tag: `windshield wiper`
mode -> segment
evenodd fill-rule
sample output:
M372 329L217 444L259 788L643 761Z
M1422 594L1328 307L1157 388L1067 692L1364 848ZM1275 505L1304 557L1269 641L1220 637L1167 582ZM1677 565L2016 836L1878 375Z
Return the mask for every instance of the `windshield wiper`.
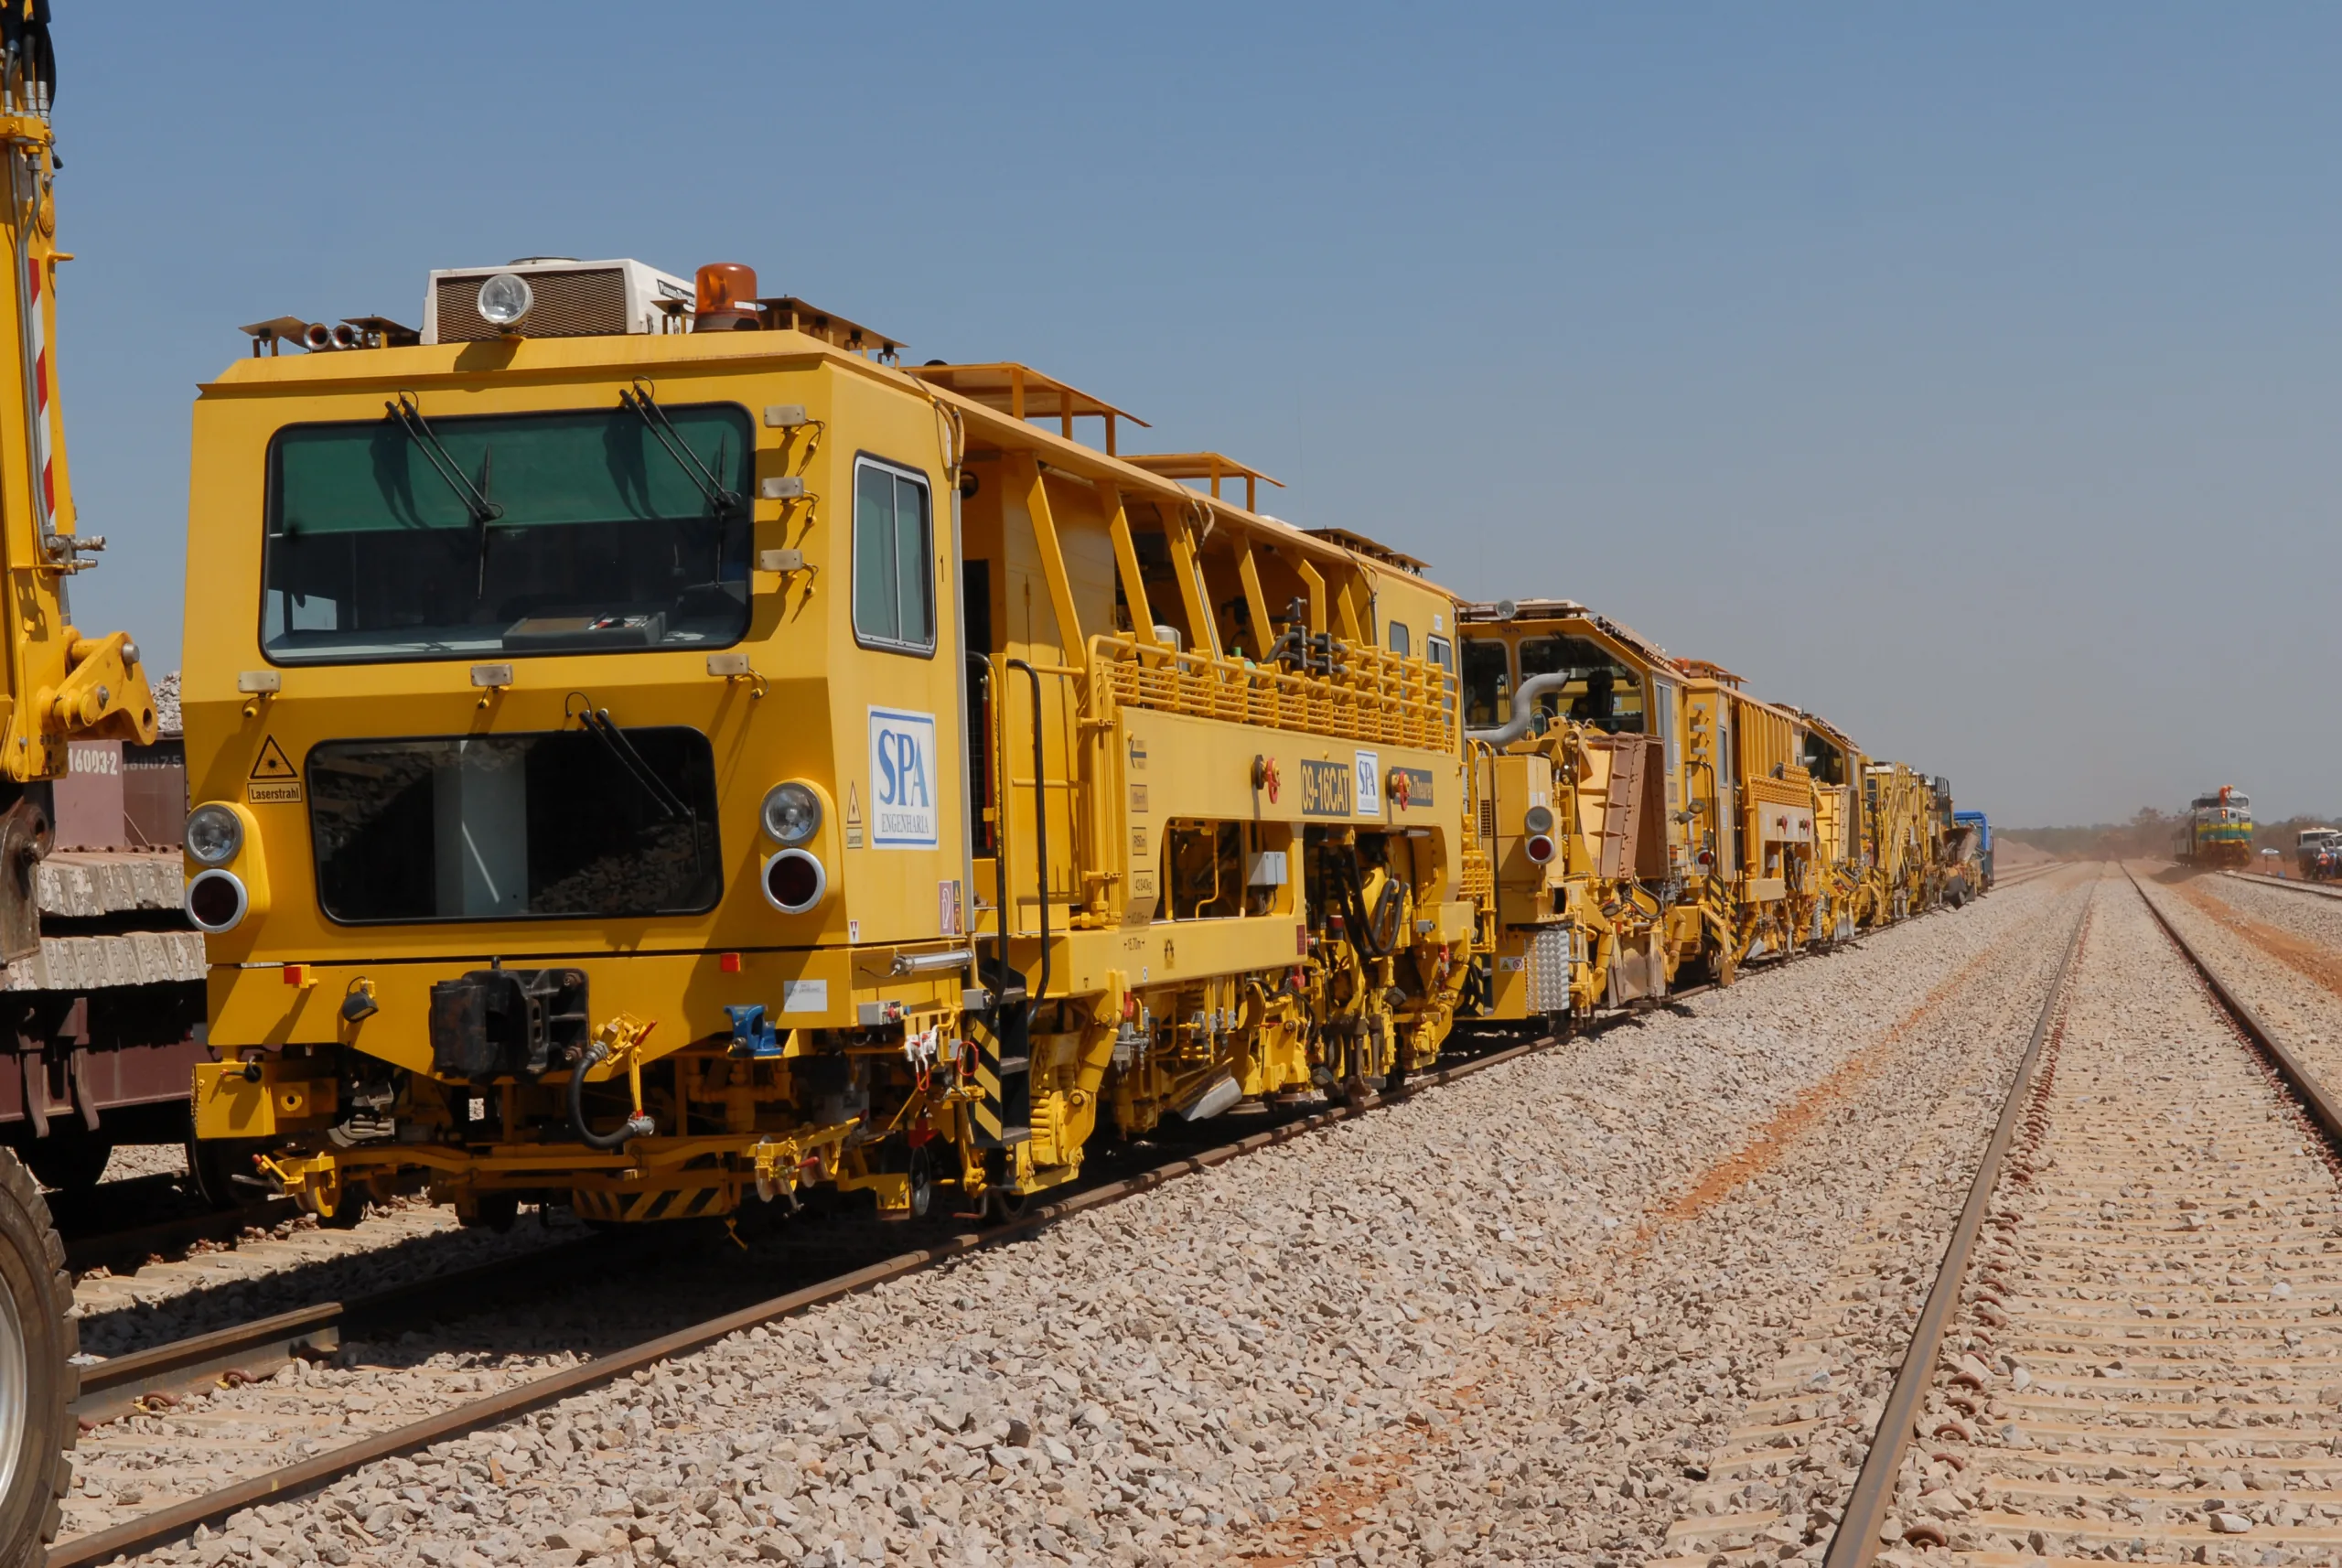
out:
M696 814L649 765L606 709L587 706L575 714L581 726L598 738L625 772L628 774L668 820L687 820L696 830Z
M697 812L648 763L606 708L595 708L588 697L581 707L573 711L582 728L598 738L613 760L650 799L668 822L682 822L689 834L694 876L702 873L704 848Z
M729 520L743 511L747 503L740 493L724 486L717 475L706 467L678 433L644 383L638 381L632 390L620 389L621 404L636 413L650 432L699 490L718 520ZM723 461L719 446L718 461Z
M386 410L422 450L430 463L476 522L482 525L503 517L504 508L489 500L462 470L428 426L411 394L401 393L394 402L386 403Z
M385 406L390 415L399 423L445 483L465 507L475 526L477 574L476 600L484 596L489 525L504 516L504 507L489 499L483 487L492 479L492 454L483 451L482 484L477 487L431 431L412 394L403 393Z

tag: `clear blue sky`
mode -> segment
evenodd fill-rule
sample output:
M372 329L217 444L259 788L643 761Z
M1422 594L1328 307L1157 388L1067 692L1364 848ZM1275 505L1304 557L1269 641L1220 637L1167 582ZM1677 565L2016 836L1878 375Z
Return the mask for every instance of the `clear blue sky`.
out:
M177 657L188 408L195 384L245 349L235 325L276 315L419 317L424 270L538 253L636 256L678 273L718 258L908 341L917 358L1021 358L1150 418L1159 448L1219 447L1287 479L1272 510L1305 525L1338 523L1420 553L1463 593L1574 596L1841 723L1873 750L1951 775L1961 797L2014 824L2110 819L2227 780L2254 792L2264 814L2342 808L2337 459L2342 9L2151 6L793 6L723 4L57 5L60 94L61 382L83 523L115 547L75 592L83 625L132 628L162 662Z

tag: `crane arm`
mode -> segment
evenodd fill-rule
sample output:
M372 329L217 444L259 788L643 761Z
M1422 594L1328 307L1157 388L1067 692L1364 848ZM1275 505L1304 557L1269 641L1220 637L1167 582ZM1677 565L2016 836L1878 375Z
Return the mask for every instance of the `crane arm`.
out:
M67 583L105 542L77 532L55 375L57 249L54 191L56 163L50 118L56 76L48 31L48 0L0 0L0 260L10 278L0 289L0 364L13 360L14 377L0 371L0 962L13 961L38 949L39 928L34 871L52 835L43 800L26 787L68 772L70 740L103 738L151 744L157 729L153 697L134 643L123 632L87 637L71 623Z
M108 737L149 744L155 736L154 703L135 644L124 633L86 636L71 622L67 583L105 542L78 533L57 394L55 283L62 255L56 247L54 136L49 118L55 81L46 0L0 0L0 162L5 165L6 211L0 218L0 246L12 285L0 290L0 356L13 355L16 373L0 392L0 580L5 583L5 625L0 625L0 786L58 778L67 770L71 739Z

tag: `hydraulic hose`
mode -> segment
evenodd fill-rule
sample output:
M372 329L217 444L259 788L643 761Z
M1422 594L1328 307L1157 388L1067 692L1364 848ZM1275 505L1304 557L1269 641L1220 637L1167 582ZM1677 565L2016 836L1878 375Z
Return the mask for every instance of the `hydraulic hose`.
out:
M1395 879L1387 879L1383 893L1375 909L1370 913L1365 901L1362 873L1354 853L1348 860L1334 862L1336 878L1348 918L1359 928L1351 940L1368 957L1378 959L1391 957L1391 944L1383 940L1380 922L1399 891Z
M1385 919L1394 904L1403 905L1404 892L1395 876L1386 876L1385 885L1370 922L1372 937L1380 950L1376 956L1387 956L1398 948L1405 945L1400 939L1403 933L1395 928L1386 936L1383 929Z
M635 1137L651 1135L655 1127L650 1118L637 1110L619 1127L606 1134L593 1132L585 1115L584 1096L587 1072L608 1057L608 1047L599 1039L590 1042L580 1057L571 1077L568 1098L569 1119L574 1135L587 1146L599 1151L616 1151Z

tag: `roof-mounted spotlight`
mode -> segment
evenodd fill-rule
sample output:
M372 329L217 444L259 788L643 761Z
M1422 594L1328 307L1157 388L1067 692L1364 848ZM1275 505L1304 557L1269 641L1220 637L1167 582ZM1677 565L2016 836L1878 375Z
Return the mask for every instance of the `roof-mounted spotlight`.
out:
M477 306L479 315L492 326L508 335L516 333L519 325L534 306L533 292L526 280L512 273L500 273L487 279L480 286Z

